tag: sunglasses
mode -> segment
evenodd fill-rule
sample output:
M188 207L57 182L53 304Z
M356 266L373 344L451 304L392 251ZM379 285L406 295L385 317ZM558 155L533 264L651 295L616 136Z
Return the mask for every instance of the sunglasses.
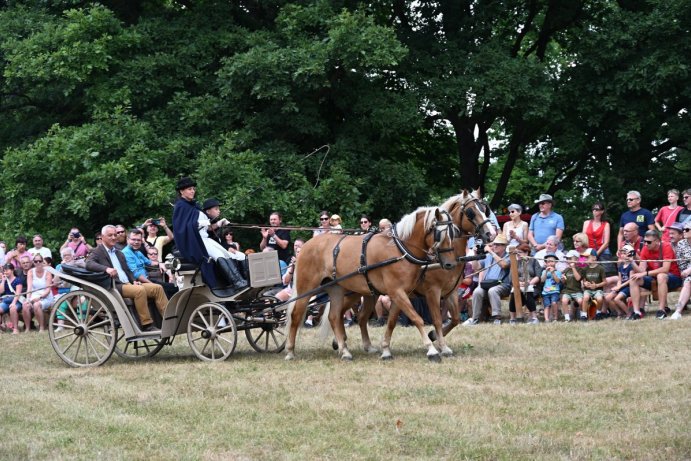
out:
M37 259L32 261L36 264L37 263L42 263L43 261L44 260Z
M369 223L369 221L365 221L367 220L363 221L360 221L360 224L365 224Z
M601 208L593 208L592 211L603 211L603 209Z
M637 198L627 198L626 201L628 202L637 200Z
M691 228L685 228L684 227L683 232L691 232Z
M123 234L126 232L124 231L116 231L116 234Z
M646 240L643 242L647 245L650 245L654 243L654 241L650 241Z
M157 257L158 253L156 252L150 252L147 254L152 256L156 255Z
M509 210L509 214L517 213L517 211L515 210Z
M102 240L102 237L96 237L95 240Z
M691 196L687 195L685 195L684 194L683 199L687 199L687 198L691 197Z
M320 220L323 221L328 221L329 219L329 217L320 217Z

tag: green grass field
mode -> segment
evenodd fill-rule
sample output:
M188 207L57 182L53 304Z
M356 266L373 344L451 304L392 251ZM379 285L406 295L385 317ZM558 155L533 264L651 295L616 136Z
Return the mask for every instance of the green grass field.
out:
M393 362L383 362L360 351L359 333L350 328L353 363L340 362L328 344L319 343L313 330L302 331L297 344L297 361L285 362L282 355L262 355L251 350L242 336L235 354L226 362L209 364L195 359L183 335L153 358L132 363L114 356L103 366L92 370L67 368L52 350L47 334L0 335L0 364L2 389L0 451L1 459L125 459L130 460L215 459L615 459L660 460L691 459L691 346L691 315L679 322L649 319L637 322L607 321L586 324L484 325L452 331L449 342L457 355L438 364L427 362L416 329L398 327L392 340ZM372 327L372 338L379 342L384 330Z

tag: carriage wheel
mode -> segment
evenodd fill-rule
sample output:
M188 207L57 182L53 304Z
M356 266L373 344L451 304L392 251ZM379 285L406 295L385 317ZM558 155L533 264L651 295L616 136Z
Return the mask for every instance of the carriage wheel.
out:
M252 348L261 353L279 353L284 350L287 338L285 329L287 316L286 310L282 310L263 315L267 323L260 323L257 327L246 329L245 332L247 339ZM279 304L280 300L273 296L261 296L258 301L264 301L269 305L274 303Z
M49 337L52 346L60 358L69 365L75 367L94 367L102 364L109 359L114 350L116 342L115 314L94 295L83 290L77 290L64 295L57 300L51 312L49 323Z
M192 313L189 320L187 331L188 341L194 353L200 360L209 361L221 361L229 357L235 349L237 341L237 329L235 321L226 308L220 304L212 303L206 303L197 307Z
M165 345L163 340L153 338L141 339L134 341L127 341L124 335L124 330L121 328L117 328L117 336L116 345L114 351L121 358L132 360L137 360L145 358L152 357L158 353Z

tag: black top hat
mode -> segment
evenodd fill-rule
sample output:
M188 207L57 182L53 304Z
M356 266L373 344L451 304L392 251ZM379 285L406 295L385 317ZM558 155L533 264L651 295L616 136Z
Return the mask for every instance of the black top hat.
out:
M192 179L189 177L181 177L178 181L176 187L176 191L179 191L185 189L189 187L196 186L196 182Z
M220 203L217 199L213 198L209 198L203 202L202 210L205 211L209 209L220 205Z

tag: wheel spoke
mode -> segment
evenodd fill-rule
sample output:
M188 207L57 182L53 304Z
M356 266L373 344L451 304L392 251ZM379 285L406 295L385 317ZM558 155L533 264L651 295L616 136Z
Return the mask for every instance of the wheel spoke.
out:
M97 343L102 345L103 347L103 344L95 340L91 341L87 337L86 341L87 351L90 346L97 362L101 359L93 343ZM88 351L87 353L87 362L88 360Z

